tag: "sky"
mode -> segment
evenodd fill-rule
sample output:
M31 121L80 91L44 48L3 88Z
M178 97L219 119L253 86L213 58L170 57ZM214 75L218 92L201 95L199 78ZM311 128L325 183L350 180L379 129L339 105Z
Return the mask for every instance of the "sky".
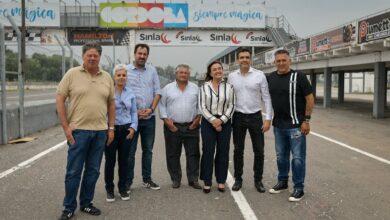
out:
M390 9L390 0L369 0L363 1L359 0L269 0L264 2L267 8L268 15L272 17L277 16L284 15L295 31L298 36L305 37L319 33L346 23L386 9ZM189 64L192 68L192 73L198 72L201 73L205 72L207 63L214 56L227 47L152 47L149 60L153 65L164 67L168 65L176 66L177 64L184 63ZM204 4L216 4L217 0L183 0L179 1L171 0L156 0L158 2L170 2L174 3L178 2L199 3L203 1ZM126 62L127 58L127 54L126 47L118 47L116 49L116 58L119 58L122 62ZM103 50L102 64L108 63L103 55L113 56L112 47L104 47ZM219 3L247 3L248 0L237 0L233 1L227 0L218 0ZM250 0L250 4L258 4L263 3L263 0ZM74 53L81 54L81 47L74 47ZM74 5L74 0L64 0L68 6ZM81 0L82 4L90 4L90 0ZM107 2L107 0L93 0L98 4L101 2ZM141 0L141 2L148 2L153 3L155 0ZM125 2L138 2L138 0L129 0ZM112 0L109 2L118 2Z

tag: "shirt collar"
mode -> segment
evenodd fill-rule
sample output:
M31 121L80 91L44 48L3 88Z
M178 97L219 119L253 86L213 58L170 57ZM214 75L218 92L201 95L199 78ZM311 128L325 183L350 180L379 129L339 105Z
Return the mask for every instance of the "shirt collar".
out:
M130 69L135 70L140 69L138 68L134 65L134 64L130 64ZM141 69L146 70L146 63L143 69L142 67Z
M80 67L80 71L83 72L88 73L88 72L84 67L84 65L81 65ZM100 66L99 67L99 71L98 69L97 75L98 75L102 74L102 70Z
M249 74L254 72L253 66L252 68L251 66L246 74ZM241 73L240 69L238 69L237 74L240 75L241 75Z
M225 83L225 79L223 77L222 79L219 83L219 84L224 83ZM212 85L212 79L206 82L207 83L210 85Z
M175 80L175 86L179 89L180 89L178 85L177 80ZM185 87L185 89L188 87L189 83L188 81L187 84Z

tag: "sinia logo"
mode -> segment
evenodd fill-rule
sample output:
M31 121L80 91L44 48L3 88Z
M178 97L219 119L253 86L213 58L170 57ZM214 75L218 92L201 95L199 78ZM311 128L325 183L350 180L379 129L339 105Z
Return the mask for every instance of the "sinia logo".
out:
M176 39L180 39L180 41L185 41L190 42L188 41L195 42L201 42L202 40L200 36L198 35L185 35L183 31L179 31L176 35Z
M234 44L239 44L242 42L237 39L237 35L233 33L234 34L228 35L230 34L216 34L214 33L210 35L210 40L216 42L227 42L231 41Z
M272 42L272 40L268 35L264 36L265 35L261 35L255 36L253 32L249 32L246 36L246 39L250 39L251 42Z
M165 33L158 34L154 33L150 34L146 34L142 33L139 37L140 41L160 41L164 43L164 44L168 44L171 43L171 40L167 39L167 34Z

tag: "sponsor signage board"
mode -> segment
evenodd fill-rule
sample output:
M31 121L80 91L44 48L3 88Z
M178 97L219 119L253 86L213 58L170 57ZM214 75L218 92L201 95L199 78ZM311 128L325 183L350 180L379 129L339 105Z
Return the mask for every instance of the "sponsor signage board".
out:
M307 38L307 39L299 41L296 41L289 44L285 46L285 49L290 53L290 57L294 57L296 56L308 54L310 51L310 38Z
M281 47L265 52L265 63L268 64L274 63L275 57L274 55L276 51L281 50L279 49L283 49L283 47Z
M358 44L385 38L390 37L390 12L389 12L382 14L369 18L362 20L358 22Z
M26 26L35 27L60 27L60 6L59 2L57 3L37 3L26 1L25 18ZM3 1L0 5L0 22L5 26L10 27L12 26L7 18L8 14L13 19L17 26L21 26L21 17L22 11L20 2L5 2Z
M68 41L70 45L83 45L88 42L94 42L98 43L102 45L113 45L113 39L115 45L127 45L129 41L128 31L126 30L107 29L87 30L82 30L79 29L75 30L69 30L68 33Z
M351 23L340 28L324 33L311 37L311 52L314 53L342 47L350 45L355 42L356 42L356 25L355 23Z
M43 45L58 45L58 43L56 39L55 40L55 35L58 37L59 41L63 44L65 43L64 38L65 40L65 31L62 29L46 29L41 32L40 40L40 44Z
M246 28L250 29L257 28L265 28L265 8L263 4L197 4L191 4L189 7L189 27L210 28L214 27L229 28Z
M245 4L216 4L218 5L202 4L172 3L120 3L122 2L113 3L107 2L99 4L100 17L99 26L103 28L118 27L125 28L190 28L194 27L199 28L213 28L217 27L230 28L246 28L250 29L259 28L265 28L265 8L263 4L249 5Z
M188 27L188 3L108 3L99 3L100 19L99 23L100 27L116 27L139 28L183 28Z
M27 29L26 32L26 37L25 39L28 44L39 45L49 46L50 45L58 45L58 43L53 35L57 35L61 43L64 43L65 31L61 29L47 29L43 30L37 29ZM16 32L10 29L6 29L5 32L5 41L8 42L17 42L17 36Z
M190 30L140 30L136 32L136 43L146 43L150 45L161 46L231 46L258 46L271 47L275 46L272 37L265 31L214 31L204 30L200 31Z

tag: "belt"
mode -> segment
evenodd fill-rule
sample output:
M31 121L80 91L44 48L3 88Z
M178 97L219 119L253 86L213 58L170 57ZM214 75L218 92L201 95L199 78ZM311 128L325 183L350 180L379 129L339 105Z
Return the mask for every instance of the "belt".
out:
M174 125L181 126L188 126L192 124L192 122L190 122L178 123L174 122Z
M120 125L116 125L114 126L116 130L117 129L121 129L126 128L126 129L130 127L131 123L127 123L129 124Z
M256 115L261 114L261 111L260 111L253 113L244 113L236 111L234 114L244 115L248 115L251 116L252 115Z

